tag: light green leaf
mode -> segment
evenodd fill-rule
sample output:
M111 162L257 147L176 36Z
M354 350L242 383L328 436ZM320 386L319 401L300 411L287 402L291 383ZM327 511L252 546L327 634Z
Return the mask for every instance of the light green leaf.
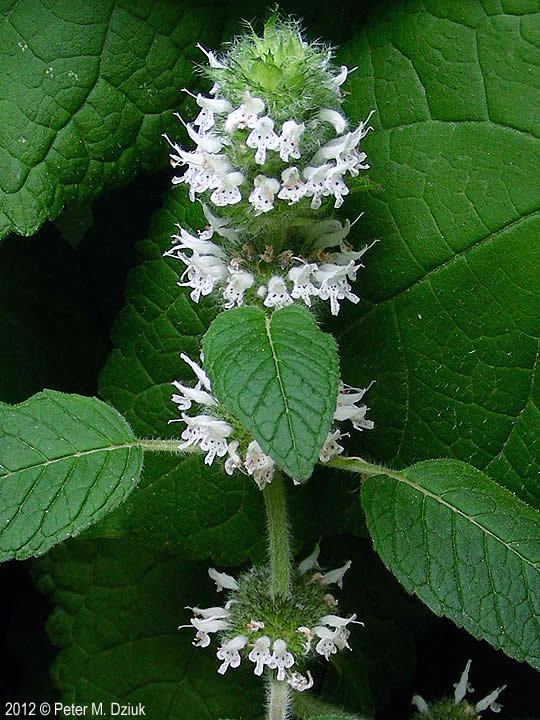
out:
M437 614L449 617L476 637L484 639L518 660L529 662L533 667L540 668L540 629L539 625L540 573L540 514L499 486L481 472L462 462L453 460L434 460L420 463L400 472L387 470L384 475L373 475L378 469L374 467L362 486L362 502L375 548L385 563L409 592L413 592ZM342 460L341 467L355 468L354 460ZM356 469L365 473L366 466L359 462Z
M75 252L48 226L42 230L36 238L26 239L12 237L0 245L0 401L12 403L20 402L45 387L86 394L95 392L95 378L106 350L105 338L101 336L95 311L85 291L84 279Z
M311 314L303 308L291 306L267 315L262 309L253 307L239 308L222 313L213 322L203 340L205 364L212 382L212 389L219 401L237 417L253 435L264 451L295 480L307 480L311 475L321 446L328 433L335 409L339 376L339 365L334 339L319 329Z
M540 431L538 356L538 318L540 314L539 174L540 154L537 107L540 56L533 42L539 35L537 4L522 0L499 3L407 0L399 4L378 3L354 38L344 47L340 60L360 68L348 79L348 109L357 120L376 108L372 123L375 129L364 141L372 167L370 175L383 189L358 196L358 206L366 215L355 227L357 244L378 237L381 241L368 253L358 289L365 299L361 306L343 308L340 343L344 379L358 385L377 379L368 397L377 429L356 439L356 451L402 467L423 458L451 456L474 464L531 504L540 504L540 444L535 441ZM352 217L356 208L348 206L346 213Z
M203 58L194 46L197 41L214 45L220 36L223 8L210 3L133 0L95 0L90 3L58 0L52 4L42 0L3 0L0 4L0 168L0 238L11 231L31 235L47 219L56 217L64 204L93 197L107 187L127 183L140 169L149 170L166 163L167 152L161 133L170 132L179 135L179 126L172 114L185 99L178 89L193 84L192 62Z
M150 551L145 543L76 540L61 546L35 564L39 587L50 595L56 606L48 622L48 632L53 642L61 648L51 670L64 702L80 705L102 702L107 712L111 702L144 704L146 717L154 720L214 720L219 717L233 717L239 720L255 720L262 715L262 688L248 668L231 669L225 678L217 674L216 642L206 649L192 647L193 632L190 628L178 630L178 625L188 623L189 613L183 606L200 603L204 606L216 606L220 601L207 574L207 568L187 563L180 556Z
M167 195L164 208L154 216L147 239L139 245L139 264L128 276L125 305L113 330L113 349L100 378L100 394L123 413L140 437L180 438L181 426L168 422L179 417L172 400L172 380L193 381L193 374L179 356L182 351L196 360L200 351L199 340L216 314L216 308L203 299L199 305L193 304L184 289L177 286L181 267L177 261L162 258L162 254L170 245L170 238L176 223L195 229L203 227L205 222L198 206L188 202L184 193L176 188ZM230 477L220 470L217 463L209 469L200 456L185 457L147 454L141 483L129 500L91 532L111 536L128 535L158 546L174 547L195 558L213 557L213 562L235 564L264 552L264 512L262 498L252 479L240 474Z
M49 390L43 392L16 406L0 403L0 562L13 558L22 559L42 554L61 541L77 534L100 519L125 499L138 482L142 464L142 450L126 422L114 409L94 398L64 394Z

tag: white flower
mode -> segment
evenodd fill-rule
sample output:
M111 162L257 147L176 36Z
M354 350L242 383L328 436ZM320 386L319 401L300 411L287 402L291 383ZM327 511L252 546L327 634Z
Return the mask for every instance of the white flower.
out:
M501 692L506 688L506 684L493 691L475 705L475 710L478 712L488 709L495 713L499 713L503 707L498 703L496 701Z
M347 220L342 224L338 219L326 219L311 225L308 229L307 238L313 250L324 250L341 244L350 231L351 223Z
M341 590L343 586L343 578L346 573L350 568L352 564L352 561L347 561L342 567L334 570L329 571L320 578L320 582L325 585L336 584Z
M179 381L175 381L171 384L180 392L180 396L176 393L172 395L172 402L178 406L178 409L182 411L190 409L193 403L209 406L217 405L217 403L213 396L207 392L199 389L182 385Z
M191 250L201 255L212 255L220 260L224 260L226 256L222 248L214 243L210 242L204 233L196 237L192 235L178 225L180 231L180 235L172 235L173 247L164 253L165 256L178 257L178 250Z
M195 617L190 620L190 625L179 626L179 629L193 627L198 630L192 643L195 647L206 647L211 643L210 634L222 631L228 629L229 624L225 619L211 616L206 618L199 618Z
M224 464L225 471L228 475L232 475L236 470L242 467L242 461L240 456L237 451L238 450L239 442L237 441L230 441L227 446L227 451L228 457Z
M454 685L455 690L454 695L454 703L458 704L465 699L466 694L474 691L469 682L469 674L472 661L468 660L465 668L457 684ZM496 701L501 692L506 688L505 684L490 693L474 706L476 711L479 712L489 709L493 712L498 713L503 708Z
M202 368L184 353L181 353L180 356L182 360L187 363L198 379L198 382L195 388L199 389L203 387L210 392L211 388L210 380Z
M347 265L342 266L331 263L326 263L320 266L315 275L316 280L320 283L319 288L319 295L322 300L330 300L331 311L332 315L338 315L339 311L339 300L347 299L356 304L359 300L358 296L352 293L351 286L348 280L349 275L357 269L352 261Z
M209 208L206 204L203 204L203 212L207 221L209 224L209 228L206 232L211 232L210 236L211 238L214 232L232 242L238 242L238 233L233 229L228 227L230 222L230 220L226 218L222 218L212 214Z
M201 295L205 296L211 293L217 283L218 284L225 278L227 270L226 265L218 258L212 255L201 256L194 251L190 257L182 253L178 252L176 256L179 259L186 265L186 269L182 274L177 284L181 287L189 287L193 288L190 295L193 302L198 303Z
M318 542L314 548L311 554L302 561L299 564L298 568L300 575L305 575L308 571L319 567L318 563L318 559L320 552L320 547Z
M326 627L320 626L314 627L314 633L319 639L315 649L317 653L323 656L328 661L331 655L336 654L338 649L335 640L336 642L337 631L333 631Z
M244 176L239 172L228 172L219 176L219 185L211 194L210 199L215 205L220 207L235 204L241 201L241 194L238 188L244 181Z
M326 182L329 172L335 167L327 163L317 167L308 166L304 170L304 176L307 181L305 185L305 196L312 197L311 208L316 209L320 208L323 195L327 193Z
M309 670L308 670L305 676L298 672L294 672L290 674L287 681L291 688L299 692L303 692L312 688L314 683L313 678Z
M266 160L266 153L267 149L275 150L279 148L280 141L274 130L274 122L270 117L265 116L257 120L253 128L246 141L246 145L252 149L256 149L255 162L260 165L264 164Z
M228 609L220 607L202 608L186 606L186 608L192 611L194 615L206 619L210 618L219 619L217 618L224 619L230 617L230 613Z
M278 194L278 198L289 201L289 206L299 201L305 195L305 186L301 179L297 168L293 166L285 169L281 175L282 183L281 188Z
M325 122L332 124L337 134L343 133L347 126L347 121L345 117L340 113L334 110L330 109L321 109L318 114L319 119Z
M277 669L277 680L280 681L285 680L286 675L285 671L293 666L295 662L293 654L287 651L287 646L284 640L280 639L276 639L273 644L273 650L271 658L267 664L272 669Z
M288 273L288 279L295 284L291 292L291 297L295 299L303 299L306 305L311 306L311 296L318 296L319 292L310 280L313 274L318 268L317 264L309 264L305 264L291 268Z
M223 298L227 301L224 306L224 307L228 309L232 308L236 305L241 307L245 291L253 286L254 282L254 277L251 273L241 270L236 270L234 271L229 271L228 283L227 284L223 291Z
M255 663L254 674L258 676L262 675L265 665L269 665L271 659L270 646L271 642L269 637L263 636L256 640L253 647L248 656L249 660Z
M238 590L238 584L235 578L225 573L220 573L214 568L209 568L208 573L209 577L216 583L217 588L217 592L221 592L225 589L234 591Z
M340 90L341 85L345 82L349 74L353 72L357 69L356 67L349 70L348 66L342 65L338 74L330 81L329 85L331 89L333 89L338 97L341 95Z
M267 307L271 307L282 308L293 303L293 300L289 294L287 287L282 277L278 276L272 276L269 281L266 295L264 301L264 305Z
M305 129L304 123L298 124L293 120L289 120L283 123L280 137L279 138L279 145L280 157L284 162L288 162L290 157L297 159L301 157L299 145L303 133Z
M203 153L214 154L219 153L224 144L222 139L217 135L205 132L201 133L197 132L190 123L186 123L180 118L186 129L190 138L197 146L196 150Z
M265 623L261 621L258 621L251 619L249 623L246 625L247 629L251 632L257 632L260 630L264 629L265 625Z
M247 449L244 465L248 475L252 475L260 490L263 490L266 485L272 481L275 463L272 459L264 453L257 442L254 439L249 445Z
M182 419L187 427L182 433L181 437L185 442L180 445L178 449L183 450L194 445L198 445L203 451L207 453L205 457L205 464L211 465L216 456L223 457L227 452L228 443L227 438L232 434L233 430L231 426L226 422L207 415L200 415L193 417L182 414Z
M218 674L224 674L229 667L236 668L240 665L241 659L239 651L244 648L248 640L246 636L237 636L223 643L217 651L217 658L223 662L218 669Z
M305 639L303 645L303 651L306 656L310 651L313 638L313 632L310 627L303 626L297 627L297 632L301 633Z
M242 95L242 104L236 109L228 114L225 124L225 132L231 133L238 129L251 128L255 127L258 117L264 110L265 105L263 100L259 98L251 96L248 90Z
M220 98L208 98L200 94L195 95L185 87L182 91L188 94L195 99L197 104L201 109L193 124L199 127L202 132L206 132L215 125L215 115L233 110L231 105L227 100Z
M275 194L280 190L280 184L276 179L259 174L254 178L254 188L249 197L249 201L255 209L257 214L265 213L271 211L274 207L274 200Z
M339 208L343 203L343 197L349 194L349 189L343 179L343 174L344 170L342 170L338 167L337 167L328 172L325 182L325 194L332 194L335 198L334 208Z
M349 420L356 430L366 429L370 430L374 428L374 422L366 419L366 415L368 408L365 404L357 405L362 399L373 383L366 388L355 388L342 384L337 399L336 410L334 414L334 419L339 422Z
M341 454L345 448L337 442L343 437L339 429L333 432L329 432L319 452L319 458L320 462L327 463L334 457Z
M197 43L196 47L205 54L208 60L210 67L216 69L226 69L227 66L217 58L217 56L212 52L207 50L199 43Z
M414 695L412 699L412 704L416 706L420 713L425 714L429 714L429 706L424 699L419 695Z
M350 618L345 618L335 615L326 615L319 619L319 623L322 625L326 625L332 628L337 629L345 627L349 624L357 624L364 625L364 623L356 620L356 614L353 614Z
M459 681L454 686L454 700L456 705L463 700L468 692L470 693L475 692L469 682L469 673L472 662L473 661L469 659L464 670L460 677Z

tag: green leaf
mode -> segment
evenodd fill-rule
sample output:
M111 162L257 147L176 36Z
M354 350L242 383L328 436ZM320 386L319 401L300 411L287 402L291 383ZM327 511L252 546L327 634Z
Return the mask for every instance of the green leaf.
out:
M538 57L531 41L538 36L539 17L535 3L513 0L503 3L429 1L423 4L408 0L399 4L377 3L362 28L344 49L339 59L359 68L348 80L348 109L357 120L376 108L372 123L376 129L364 140L372 168L370 176L383 189L363 194L357 202L365 217L355 227L358 245L377 237L381 240L367 255L359 289L365 300L360 306L344 309L340 320L343 378L360 386L377 379L368 397L377 429L356 439L355 451L401 468L423 458L449 456L472 463L530 503L540 507L540 443L534 442L540 431L538 356L540 192L537 169L540 165L537 105Z
M192 382L194 376L178 355L183 351L195 360L200 352L199 341L217 311L207 300L193 305L184 289L177 286L181 268L177 261L162 258L162 254L170 245L170 238L176 223L195 229L203 227L205 222L198 205L190 203L183 192L176 189L167 194L164 208L153 217L147 239L139 245L139 264L128 276L125 305L113 329L113 349L100 378L100 394L122 412L140 437L180 438L180 425L168 423L179 416L171 399L174 379ZM260 494L251 478L239 474L229 477L216 465L209 468L198 455L186 457L147 454L141 483L133 495L92 532L114 537L128 535L158 546L174 547L195 558L212 557L215 563L237 564L264 552L264 510Z
M335 343L332 337L321 332L311 314L303 308L291 306L267 315L262 309L253 307L239 308L221 314L213 322L203 340L205 363L212 382L213 391L220 402L238 418L253 435L263 450L295 480L307 480L311 475L321 446L328 433L335 408L339 376L339 365Z
M102 362L106 346L98 325L95 311L85 291L84 277L74 252L49 226L43 229L37 238L25 239L12 237L0 246L0 334L1 340L0 361L0 400L11 403L19 402L45 387L86 394L95 393L95 377Z
M295 693L293 697L293 709L296 716L301 720L367 720L367 716L354 714L333 706L307 693L303 694Z
M64 394L49 390L43 392L16 406L0 403L0 562L13 558L22 559L42 554L58 543L77 534L100 519L124 500L137 484L142 466L142 450L126 422L114 409L94 398Z
M167 131L179 136L179 126L172 114L185 99L178 88L193 85L192 61L204 59L195 47L196 41L214 45L220 36L223 7L203 2L96 0L89 4L58 0L53 5L43 0L4 0L1 4L0 51L2 69L0 87L0 238L10 231L30 235L47 219L55 217L65 203L79 202L99 194L104 188L128 182L141 169L153 169L166 163L167 151L160 134Z
M214 606L220 603L207 574L207 568L188 563L177 555L153 552L143 543L112 541L94 542L77 540L61 546L34 564L40 588L49 594L56 606L48 622L48 631L52 640L60 649L52 669L53 678L60 689L63 702L81 705L102 702L107 709L111 702L143 704L147 718L175 720L213 720L227 715L240 720L257 720L262 714L261 686L247 667L229 671L225 678L217 674L216 641L207 650L191 646L193 632L189 629L178 630L178 625L187 623L190 615L183 607L199 602L204 606Z
M538 603L540 593L540 514L471 466L456 460L434 460L420 463L400 472L387 470L385 474L368 477L362 484L362 502L375 548L383 560L409 592L413 592L437 614L446 616L478 638L484 639L518 660L529 662L533 667L540 668L540 641ZM347 461L354 468L354 461Z

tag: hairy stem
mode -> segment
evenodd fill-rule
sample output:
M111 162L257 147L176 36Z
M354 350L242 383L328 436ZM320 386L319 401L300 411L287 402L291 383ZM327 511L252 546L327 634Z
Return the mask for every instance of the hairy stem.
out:
M197 451L197 449L193 450L190 447L185 450L179 451L179 440L153 439L141 439L133 443L140 445L144 451L151 452L166 452L178 454L183 454L186 452L192 452Z
M289 538L289 528L286 497L284 482L282 474L276 470L272 482L265 487L263 492L266 510L271 576L270 593L272 598L287 597L290 591L291 577L291 552Z
M269 684L268 691L267 720L286 720L290 717L288 712L290 703L290 689L286 681L279 681L272 679Z

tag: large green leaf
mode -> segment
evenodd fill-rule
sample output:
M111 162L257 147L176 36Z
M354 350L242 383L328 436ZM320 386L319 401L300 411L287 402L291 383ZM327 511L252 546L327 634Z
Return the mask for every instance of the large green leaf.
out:
M305 480L310 477L321 447L328 433L336 405L339 375L339 366L335 342L331 337L320 330L311 314L303 308L291 306L268 315L262 309L253 307L238 308L221 314L214 320L203 340L205 362L215 395L250 431L266 453L295 480Z
M60 547L38 562L36 568L41 589L50 594L56 607L48 623L49 637L61 648L53 667L53 676L61 691L63 702L81 705L102 701L106 717L112 717L108 711L111 702L144 704L146 717L157 720L209 720L229 716L239 720L254 720L262 715L261 686L247 669L230 670L225 678L217 674L216 643L206 649L192 647L193 633L188 629L177 631L178 625L186 622L189 616L184 606L199 603L203 606L213 606L220 603L204 568L187 562L177 556L151 552L145 544L117 541L96 542L77 540Z
M94 398L45 391L16 406L0 403L0 562L12 558L22 559L41 554L66 538L76 535L100 519L124 500L137 484L142 466L142 450L125 420L111 407Z
M95 311L85 290L84 278L74 251L49 228L44 228L36 239L11 238L0 246L0 400L11 403L19 402L45 387L86 394L95 392L95 378L105 351L105 343L99 330Z
M392 471L363 480L362 502L376 550L408 591L413 592L436 613L445 615L477 637L485 639L511 656L540 668L540 521L540 514L471 466L456 460L434 460L420 463L400 472Z
M153 218L148 237L139 247L140 262L128 278L126 303L113 330L114 348L100 378L100 393L123 413L139 436L179 437L179 426L168 421L179 417L171 400L173 380L180 378L189 383L193 380L192 372L178 356L183 351L196 360L199 352L199 340L217 311L207 301L194 305L183 288L177 286L180 268L177 261L162 258L162 253L168 247L176 222L196 229L205 225L197 206L189 203L182 191L174 190L168 194L164 208ZM196 557L212 556L215 562L239 563L263 549L263 508L259 492L251 479L239 474L229 477L216 467L208 468L199 456L184 457L148 454L140 486L129 500L107 519L101 531L108 535L144 536L147 542L177 547Z
M166 163L166 150L160 135L166 131L178 134L178 124L172 114L184 97L178 89L193 82L192 62L203 58L195 48L196 41L215 44L221 33L223 6L188 0L176 3L165 0L95 0L89 3L58 0L52 4L43 0L0 0L0 168L0 237L13 230L21 234L31 234L48 218L55 217L65 203L93 197L106 187L127 182L140 168L147 169Z
M358 439L358 451L404 467L421 458L449 456L473 463L530 503L540 503L539 387L537 370L540 269L538 169L540 162L536 108L538 101L538 24L537 3L521 0L498 3L406 0L402 3L380 3L367 18L364 28L344 49L341 59L360 68L350 77L350 112L358 119L374 108L374 130L365 141L372 165L371 177L382 185L382 190L361 196L364 219L356 225L359 243L374 236L382 239L368 255L359 290L366 299L360 306L344 310L340 338L344 378L361 385L374 378L378 381L368 396L377 428Z

